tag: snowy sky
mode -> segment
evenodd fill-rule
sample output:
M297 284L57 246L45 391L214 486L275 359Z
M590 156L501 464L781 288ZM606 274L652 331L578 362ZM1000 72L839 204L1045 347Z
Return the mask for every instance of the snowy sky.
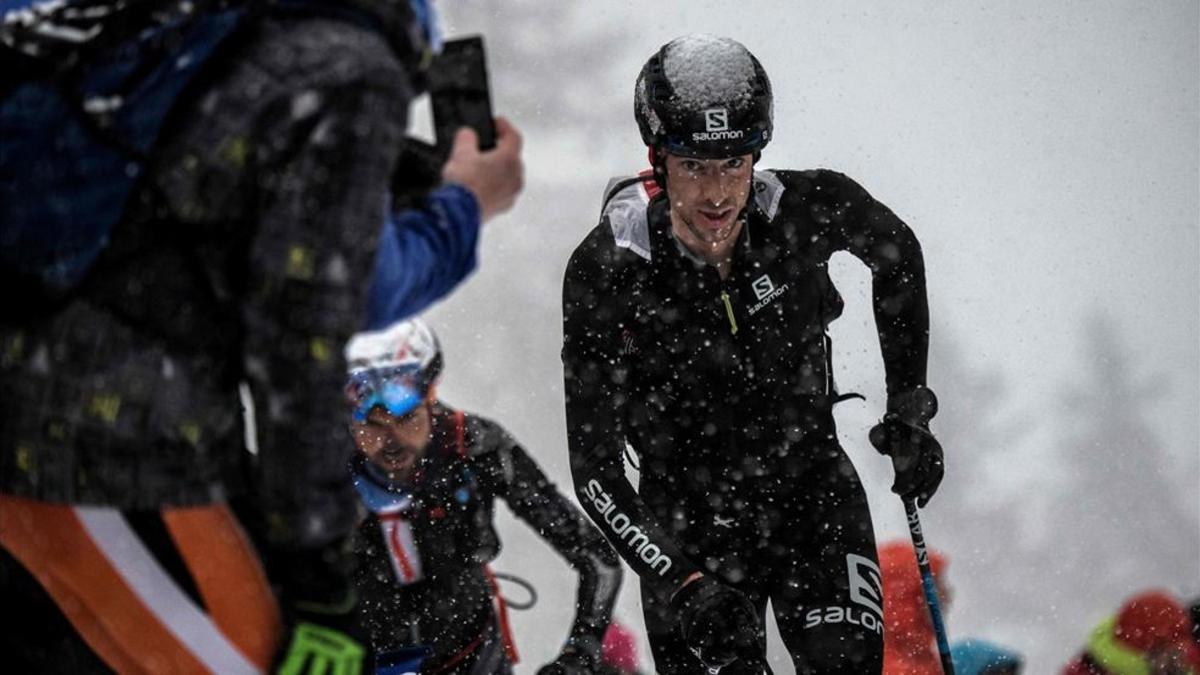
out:
M1028 414L1032 430L1011 452L999 489L1027 490L1032 509L1056 481L1050 445L1055 423L1035 412L1054 409L1064 385L1095 364L1084 363L1085 318L1098 312L1110 318L1159 397L1152 411L1154 427L1179 473L1173 478L1198 513L1200 425L1200 5L1190 0L1153 2L697 2L560 3L544 22L528 3L442 3L449 34L486 32L497 109L527 131L527 191L513 213L486 226L479 273L428 317L442 336L450 358L441 392L448 402L497 418L525 443L557 482L568 488L559 360L561 276L568 255L597 218L600 192L608 177L642 169L645 155L632 116L632 85L642 62L663 43L688 32L711 32L735 38L753 50L772 78L776 97L776 134L760 166L794 168L829 167L854 177L916 230L925 250L935 339L952 340L974 366L999 371L1012 391L1005 405ZM833 272L848 308L834 330L840 388L866 393L872 402L838 410L842 438L866 479L881 536L902 534L899 503L885 494L891 470L865 447L865 430L882 406L882 372L869 306L869 273L849 257L838 257ZM506 523L502 532L509 547L498 567L535 569L544 599L571 577L523 526ZM534 613L515 617L528 658L520 673L553 654L570 611L545 599ZM628 580L621 617L636 624L635 584ZM1033 661L1029 672L1051 672L1070 649L1063 646L1044 662ZM1200 572L1191 570L1192 593L1200 592ZM1071 628L1079 642L1086 628Z

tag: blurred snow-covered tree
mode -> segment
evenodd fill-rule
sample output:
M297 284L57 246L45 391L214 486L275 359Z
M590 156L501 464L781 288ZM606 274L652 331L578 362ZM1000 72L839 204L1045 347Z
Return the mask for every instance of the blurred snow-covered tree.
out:
M1065 464L1067 479L1058 501L1063 507L1050 512L1050 526L1073 543L1056 551L1067 569L1082 571L1063 580L1076 586L1080 597L1105 597L1108 590L1119 598L1150 584L1192 594L1200 590L1200 485L1196 484L1200 461L1196 451L1182 456L1169 451L1153 427L1148 412L1173 384L1172 378L1157 373L1147 377L1136 374L1137 354L1123 341L1111 319L1098 314L1087 319L1088 339L1082 354L1087 364L1080 364L1081 377L1065 388L1065 432L1060 458Z
M930 383L940 397L941 409L933 427L946 452L947 474L926 518L931 544L949 557L948 579L954 594L947 621L954 637L974 636L1011 641L1017 639L1018 625L1004 625L1012 616L1024 616L1026 580L1030 572L1022 567L1024 538L1019 535L1028 525L1022 521L1023 510L1014 503L1024 495L1010 483L1011 468L1020 462L1016 452L1034 430L1028 422L1031 412L1011 409L1012 388L1004 379L999 366L977 362L964 353L959 342L944 336L931 342Z
M1078 377L1064 386L1059 410L1024 411L998 371L970 362L952 341L934 340L930 380L944 404L934 427L947 452L948 474L927 518L932 544L950 555L949 581L955 592L948 623L954 636L976 635L1011 643L1038 664L1063 663L1085 638L1091 626L1133 592L1153 585L1190 596L1200 590L1200 495L1195 479L1200 473L1200 456L1179 460L1156 435L1149 413L1158 397L1173 386L1170 377L1147 377L1137 374L1137 354L1122 340L1112 319L1096 313L1087 319L1087 340L1079 352ZM1032 442L1044 444L1045 454L1032 462L1025 453Z

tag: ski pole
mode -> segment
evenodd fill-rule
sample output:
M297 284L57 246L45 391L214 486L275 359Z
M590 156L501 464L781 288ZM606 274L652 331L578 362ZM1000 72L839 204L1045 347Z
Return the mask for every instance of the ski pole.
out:
M916 505L913 500L904 500L907 519L921 577L925 598L931 617L938 646L942 669L945 675L954 675L954 668L930 564Z

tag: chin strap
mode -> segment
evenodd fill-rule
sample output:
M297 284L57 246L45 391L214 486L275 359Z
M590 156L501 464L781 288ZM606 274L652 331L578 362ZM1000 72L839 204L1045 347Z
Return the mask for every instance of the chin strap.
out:
M666 159L664 153L659 152L658 148L651 146L648 149L648 160L651 167L651 171L654 181L658 188L665 192L667 189L667 175L665 163Z

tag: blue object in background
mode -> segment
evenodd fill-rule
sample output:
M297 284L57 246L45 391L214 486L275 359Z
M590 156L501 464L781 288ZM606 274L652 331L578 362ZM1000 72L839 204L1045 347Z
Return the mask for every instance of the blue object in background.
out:
M33 2L30 0L0 0L0 19L5 12L17 9L26 9L39 4L46 4L43 2Z
M1023 664L1023 660L1020 655L1013 651L984 640L968 638L955 642L951 649L951 655L957 675L986 675L1002 672L1019 672Z

